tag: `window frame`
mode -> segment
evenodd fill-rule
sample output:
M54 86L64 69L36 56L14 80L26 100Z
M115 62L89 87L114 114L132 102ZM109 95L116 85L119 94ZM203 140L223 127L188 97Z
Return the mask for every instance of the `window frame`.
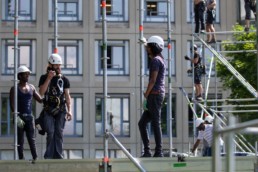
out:
M83 103L84 99L83 98L83 94L76 94L74 93L70 95L71 97L71 108L73 116L72 120L68 123L66 123L66 127L64 129L64 137L83 137L84 135L83 130L84 132L83 125L83 111L84 111L83 107ZM79 115L78 110L79 108L77 107L81 107L81 113L79 117L78 113ZM82 126L81 127L81 131L78 131L78 125ZM81 105L79 105L78 99L81 99ZM69 126L72 130L72 132L69 131ZM68 133L73 133L71 134L66 134ZM77 134L80 133L82 134Z
M107 13L106 18L108 21L109 22L128 22L129 20L129 0L118 0L121 1L121 6L122 4L121 10L122 14L116 15L108 15ZM102 15L101 0L95 0L95 21L98 22L102 21ZM116 3L112 0L110 0L112 4L113 1L114 3L114 4ZM108 3L107 5L109 5ZM108 11L107 12L108 14Z
M83 43L81 39L73 40L67 40L63 39L65 40L58 40L58 52L62 58L63 64L61 65L62 69L62 73L69 76L82 76L83 72L83 68L82 49ZM67 64L69 58L68 57L68 50L66 50L70 47L74 47L76 51L75 53L76 63L75 61L76 66L72 68L66 67L70 65L71 64ZM54 51L54 40L50 40L49 43L49 57ZM59 51L63 48L64 50L64 52Z
M21 22L28 21L35 21L36 19L36 1L34 0L28 0L25 2L29 1L29 5L24 5L24 1L21 3L22 0L19 0L19 4L18 11L19 21L23 21ZM14 20L15 10L15 0L12 0L11 3L11 8L13 12L9 14L8 5L8 0L4 0L3 3L3 7L6 7L3 10L2 14L4 17L3 21L12 21ZM21 10L22 6L25 6L29 8L27 16L22 13L22 11L26 11L27 12L26 10ZM19 5L22 4L23 4L23 5Z
M1 93L1 102L0 107L1 105L0 112L1 112L0 119L1 123L0 121L0 138L7 137L13 137L14 135L14 125L12 121L13 121L12 113L10 105L10 98L8 93ZM6 107L6 119L7 120L3 121L3 114L4 116L3 109L4 109L3 105L3 101L7 101L5 102L7 103L5 109ZM7 126L6 135L5 133L4 135L2 130L3 124L6 124ZM5 99L7 100L2 100Z
M118 149L108 149L108 157L113 158L127 158L127 157L122 150ZM102 158L104 155L104 150L102 149L95 149L95 158ZM128 152L130 152L130 149L127 149ZM122 156L117 155L119 154Z
M108 98L108 100L112 99L112 98L116 99L120 99L120 110L119 108L120 114L119 128L120 128L119 134L114 133L111 128L110 130L115 136L122 137L130 137L131 133L130 128L130 122L131 124L130 117L130 96L129 92L128 94L124 93L126 94L110 94ZM96 94L95 97L95 137L102 137L102 136L104 133L104 111L103 113L104 105L104 100L103 95L99 94ZM128 112L125 112L129 115L127 117L128 119L126 121L125 117L126 119L124 112L125 109L123 108L125 107L124 102L127 98L128 106L127 104L128 110ZM100 104L96 104L99 98L101 102L100 106L100 110L101 116L97 116L97 105L99 105ZM124 132L124 124L127 124L129 128L128 130L128 134L127 135L125 130ZM96 127L99 126L101 127L100 132L98 135ZM99 118L101 119L96 119Z
M144 9L147 9L144 12L144 22L155 22L159 23L163 22L167 22L167 15L168 17L167 10L167 6L166 4L166 9L164 13L166 14L162 15L156 15L152 17L150 17L147 15L148 11L147 2L157 2L157 6L159 2L160 3L166 3L167 5L167 0L145 0L144 3ZM171 8L170 16L171 14L170 18L172 24L173 23L175 22L175 4L174 0L171 0L171 5L170 10ZM159 13L158 11L157 13Z
M26 65L31 71L32 75L34 75L36 70L36 48L36 40L19 40L18 47L18 66L22 65ZM3 56L2 61L2 75L13 75L14 73L14 63L12 68L11 66L9 67L8 65L9 61L11 54L9 56L9 50L8 52L9 47L13 47L13 52L14 50L14 40L12 39L2 39ZM28 63L30 64L21 64L21 47L28 47L29 49L29 56ZM14 57L13 58L13 63L14 61ZM12 55L14 56L14 54Z
M129 62L129 56L130 58L129 51L129 40L108 40L107 43L107 54L111 54L112 56L107 58L107 75L110 76L129 76L130 71ZM103 44L101 40L96 40L95 43L95 76L99 76L103 75L104 70L102 67L103 63L102 54L102 48ZM122 47L122 56L122 62L119 62L124 66L120 67L119 66L121 65L117 64L116 63L116 58L112 58L117 54L115 51L109 52L109 48L113 50L120 47ZM113 68L108 66L110 61L112 63L111 66L115 66Z
M64 151L64 159L83 159L84 157L83 158L84 152L84 150L82 149L64 149L63 153ZM74 158L70 157L73 155L71 155L73 151L81 152L81 158Z
M58 6L61 3L67 4L70 3L75 3L76 5L76 11L75 9L76 14L72 16L72 17L67 14L62 16L58 10L58 21L61 22L78 22L82 21L82 0L58 0ZM53 0L49 0L49 21L54 21L55 15L54 17L55 11L54 13L55 9L54 7L55 5L55 1Z

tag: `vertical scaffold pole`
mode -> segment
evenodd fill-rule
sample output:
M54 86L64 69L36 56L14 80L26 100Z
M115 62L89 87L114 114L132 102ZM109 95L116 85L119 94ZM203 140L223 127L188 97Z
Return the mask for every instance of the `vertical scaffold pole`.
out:
M14 135L14 143L15 141L14 148L15 148L14 153L15 160L18 160L18 135L17 124L18 106L17 101L18 103L18 96L17 98L18 92L17 94L18 84L17 72L18 62L18 32L19 34L18 27L18 8L19 4L17 3L20 1L16 0L15 0L15 4L14 29L14 130L15 128Z
M195 32L194 25L194 0L193 0L189 3L191 3L191 17L192 33L192 50L191 54L193 58L194 55L194 36ZM192 64L192 100L196 99L195 98L195 92L194 77L194 64ZM195 119L198 117L194 116L193 117L193 140L195 143L196 139L195 135L196 131L195 124ZM195 104L193 105L194 111L196 111L196 106Z
M141 105L140 112L140 117L142 114L143 109L144 93L143 95L144 91L144 41L145 41L143 36L143 32L144 28L143 25L144 9L144 0L139 0L139 29L140 49L140 101Z
M258 24L258 19L257 14L258 10L257 12L258 8L258 3L256 3L256 16L255 21L256 35L256 51L257 49L256 56L256 62L257 76L257 82L256 80L257 84L256 87L258 91L258 26L257 28Z
M103 89L104 105L103 109L104 113L104 139L104 156L103 160L104 166L104 171L107 172L108 172L108 164L109 160L108 155L108 141L107 116L107 35L106 16L106 0L102 0L101 6L102 8L102 42L103 62Z
M167 98L168 105L169 121L169 138L170 148L169 146L170 153L170 157L172 157L173 141L173 130L172 132L173 127L172 106L172 57L171 53L172 48L171 43L171 0L167 0L167 35L168 43L167 41L168 53L168 100Z
M57 1L59 0L55 0L54 9L55 9L54 14L54 53L58 53L58 3Z

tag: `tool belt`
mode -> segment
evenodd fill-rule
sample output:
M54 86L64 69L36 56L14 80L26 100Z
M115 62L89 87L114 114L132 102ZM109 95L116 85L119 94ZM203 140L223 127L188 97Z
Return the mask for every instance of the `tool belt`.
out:
M63 101L61 102L59 97L55 96L50 96L48 100L48 102L47 100L44 104L44 110L48 113L53 115L54 116L60 113L65 111L65 102Z
M65 105L57 106L55 107L49 106L48 105L44 107L44 110L48 113L54 116L55 116L60 113L65 112Z

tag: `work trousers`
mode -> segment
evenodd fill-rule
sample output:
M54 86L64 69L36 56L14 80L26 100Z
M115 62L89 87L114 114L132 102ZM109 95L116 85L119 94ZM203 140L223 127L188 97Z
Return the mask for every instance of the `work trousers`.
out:
M147 106L148 110L145 110L142 115L140 120L138 123L139 128L144 147L144 151L145 153L149 153L150 151L149 138L147 126L148 123L151 122L151 126L153 127L154 136L156 145L155 149L155 153L158 154L162 153L162 139L161 120L161 111L162 103L164 99L164 95L163 94L159 94L155 95L154 94L150 94L147 99Z
M195 33L199 33L199 30L201 24L201 30L205 30L204 16L205 8L205 4L204 2L200 2L200 3L194 6L195 20Z
M44 155L44 158L47 159L63 159L63 131L65 124L65 117L66 113L65 111L61 112L54 116L51 114L45 111L44 112L44 128L47 134L47 138L46 136L47 142L46 151Z
M33 159L37 159L37 154L35 140L35 126L34 117L32 115L22 116L21 114L20 118L24 121L25 124L23 128L20 128L18 127L18 147L18 153L19 159L25 159L24 154L24 131L26 134L27 140L29 145L32 156Z

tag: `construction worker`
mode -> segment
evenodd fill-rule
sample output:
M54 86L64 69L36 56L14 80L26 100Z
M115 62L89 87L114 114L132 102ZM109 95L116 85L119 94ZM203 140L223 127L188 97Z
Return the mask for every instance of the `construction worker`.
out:
M213 126L214 117L210 115L206 115L204 120L205 124L212 124ZM223 137L219 137L220 141L220 151L223 152L224 150L224 142L222 138ZM207 143L204 139L203 143L204 151L204 155L206 152L205 151L207 146L206 142Z
M206 8L207 8L206 17L206 32L208 32L207 35L207 43L216 43L216 40L215 33L209 34L209 32L215 32L214 23L216 16L216 0L207 0L206 5L207 3Z
M61 71L62 57L58 54L52 54L48 60L48 67L46 73L40 77L39 84L39 91L42 97L44 95L44 110L43 115L44 125L44 129L47 134L47 142L46 151L44 155L44 159L63 159L63 131L65 124L65 120L69 121L72 119L71 106L71 99L69 91L70 85L68 78L62 75Z
M155 150L153 157L163 157L162 142L161 118L161 109L165 94L165 74L166 68L164 59L161 53L164 48L164 43L163 39L159 36L151 36L147 42L146 50L150 59L150 66L149 70L150 72L149 77L149 81L146 92L145 91L144 96L147 100L147 107L144 111L138 124L140 132L144 147L144 151L141 157L151 157L150 145L149 140L147 125L150 121L153 128L154 136L156 145Z
M248 32L250 28L251 11L252 10L254 14L254 15L256 19L256 0L244 0L245 4L245 13L246 11L245 20L245 31Z
M195 33L199 34L198 33L200 32L199 27L200 29L200 24L201 26L201 32L204 32L205 30L204 18L205 8L205 1L203 0L194 0L194 5L195 21Z
M198 131L198 136L196 141L192 149L192 152L193 154L199 145L201 141L205 140L207 142L207 146L204 151L203 154L205 156L211 156L212 154L212 148L213 126L212 124L205 124L204 120L201 118L197 118L195 122L196 127Z
M19 81L17 91L17 96L18 103L17 101L19 115L18 113L17 119L19 119L19 123L22 123L22 125L18 125L17 129L18 133L18 153L19 159L25 159L24 154L24 131L26 134L32 156L32 163L34 163L38 156L37 154L35 140L35 128L34 117L32 113L32 99L34 98L37 102L42 103L42 101L41 97L33 85L28 83L28 81L31 71L25 66L20 66L17 71ZM12 112L14 112L14 87L12 87L10 91L10 104Z
M197 50L198 50L197 45L194 45L194 57L193 59L189 58L191 57L185 56L185 60L189 60L193 65L194 63L193 67L194 65L194 80L196 96L196 100L200 101L203 100L202 97L203 89L201 81L203 70L202 72L201 58ZM189 68L188 73L192 72L192 69L190 69ZM192 48L190 48L191 53L192 55Z

